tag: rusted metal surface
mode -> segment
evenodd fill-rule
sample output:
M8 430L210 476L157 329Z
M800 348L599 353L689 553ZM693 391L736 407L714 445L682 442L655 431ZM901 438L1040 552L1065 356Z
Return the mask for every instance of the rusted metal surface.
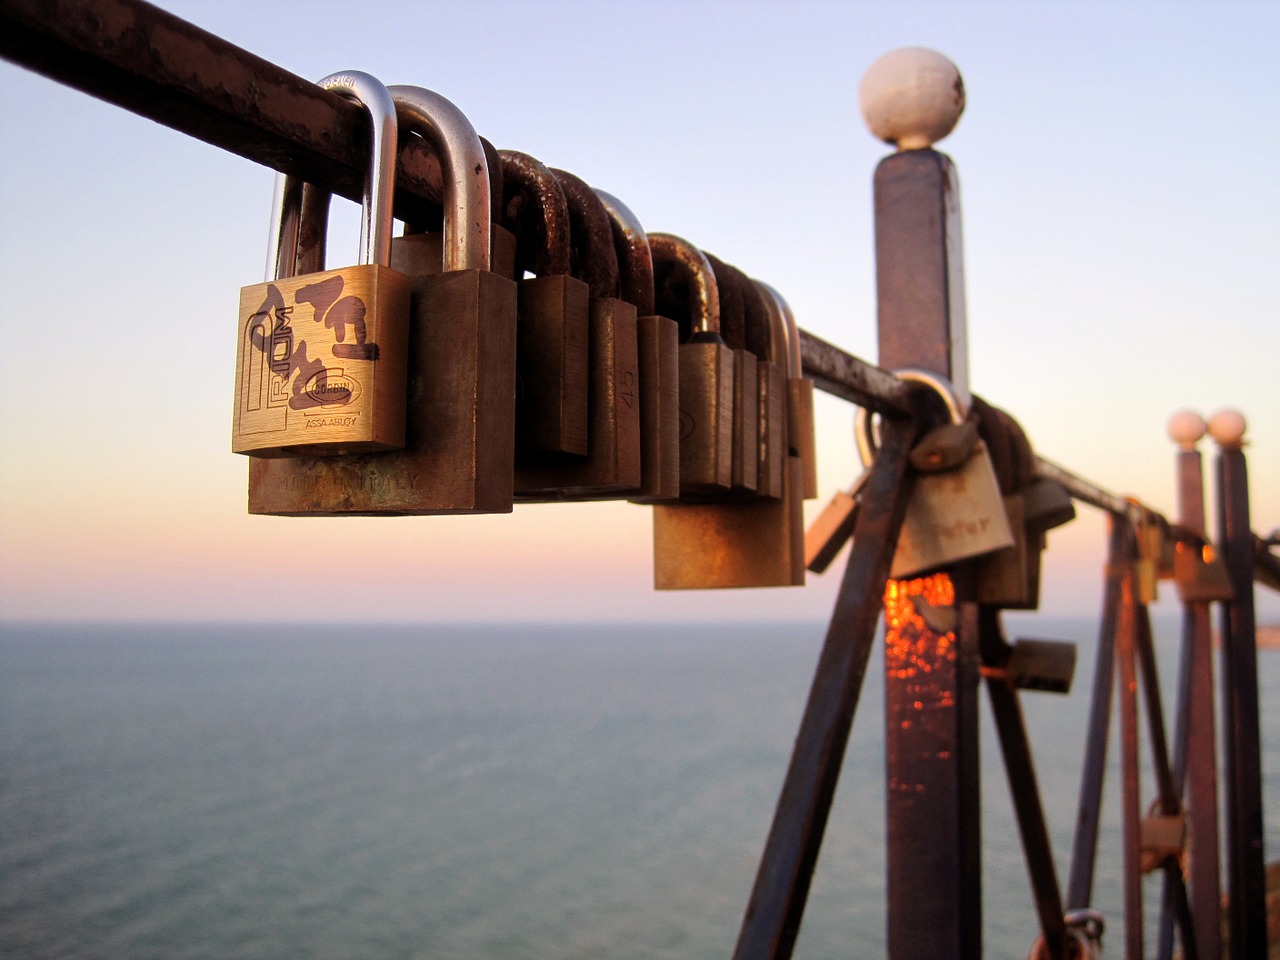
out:
M806 331L800 330L800 346L804 374L813 380L817 388L877 413L910 416L915 412L909 400L914 387L901 381L890 372L846 352Z
M16 64L240 156L322 187L359 202L367 172L368 120L357 105L158 8L131 0L5 0L0 5L0 55ZM414 142L402 150L397 178L397 217L435 222L442 195L440 166L426 145Z
M893 419L884 424L881 450L867 484L867 503L859 513L853 546L826 637L735 951L734 960L781 960L790 956L795 942L874 639L884 586L910 486L906 460L915 431L910 422Z
M1091 904L1112 704L1116 628L1121 600L1128 525L1123 519L1113 516L1110 523L1103 610L1101 616L1086 741L1067 895L1067 909L1083 909Z
M1134 568L1136 554L1131 523L1124 522L1127 542L1122 561L1121 595L1116 632L1117 698L1119 702L1123 887L1125 927L1124 960L1143 960L1143 924L1141 820L1136 654L1139 606Z
M1218 522L1220 548L1235 592L1235 600L1222 606L1222 661L1223 731L1227 833L1227 876L1230 955L1234 957L1263 957L1267 950L1267 929L1257 669L1256 628L1253 594L1254 537L1250 529L1247 467L1244 453L1238 448L1222 448L1217 456Z
M1067 960L1067 933L1061 893L1054 864L1053 851L1040 797L1033 756L1018 693L1008 678L988 674L987 686L1003 757L1045 949L1052 960ZM988 650L999 651L1000 660L1006 660L1010 650L1002 635L999 610L984 606L979 614L984 661L990 663Z
M886 591L886 694L888 955L894 958L929 957L941 960L980 955L982 919L978 712L978 633L975 572L969 563L922 580L892 581ZM957 176L949 158L934 150L901 151L880 161L874 179L879 365L887 369L915 368L947 378L960 403L967 408L969 395Z
M1130 513L1132 506L1129 501L1112 493L1073 473L1065 468L1042 457L1036 459L1036 472L1038 476L1056 481L1066 488L1073 498L1115 515L1126 516Z

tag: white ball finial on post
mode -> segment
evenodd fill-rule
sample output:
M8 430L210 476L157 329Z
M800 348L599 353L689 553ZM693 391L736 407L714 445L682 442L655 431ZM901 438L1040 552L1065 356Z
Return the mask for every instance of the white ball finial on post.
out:
M1225 448L1240 448L1243 444L1243 439L1247 426L1244 416L1238 411L1230 409L1224 409L1214 414L1208 421L1208 432L1219 446Z
M907 47L890 52L874 62L864 75L860 87L860 107L867 126L875 137L902 150L924 149L944 138L953 130L965 106L964 86L959 70L947 57L930 49L919 47Z
M1203 417L1195 411L1189 410L1180 410L1173 414L1168 421L1167 432L1170 439L1185 451L1192 451L1206 433L1207 426Z

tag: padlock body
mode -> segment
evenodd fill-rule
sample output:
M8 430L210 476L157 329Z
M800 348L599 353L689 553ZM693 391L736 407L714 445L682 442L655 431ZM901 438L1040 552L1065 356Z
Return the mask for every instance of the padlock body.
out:
M515 490L517 499L523 502L625 498L639 489L641 479L640 408L636 306L616 298L599 298L590 307L588 388L589 394L588 454L585 458L561 456L522 459L515 467Z
M679 335L677 322L666 317L651 315L637 319L641 440L641 483L639 494L631 499L643 503L663 502L677 499L680 493L679 384Z
M241 289L232 450L260 458L349 454L402 448L405 428L406 365L410 286L408 277L376 263L310 274L252 285Z
M919 474L908 503L890 574L894 579L902 579L941 566L1012 546L1014 541L994 470L984 445L980 441L968 459L960 466L945 472Z
M679 346L680 486L682 497L721 494L729 490L732 484L734 377L734 352L717 337L695 338Z
M1034 609L1038 606L1040 550L1036 549L1040 542L1040 536L1030 537L1024 521L1023 498L1019 493L1004 497L1004 506L1013 540L1012 545L986 555L981 560L978 577L978 602L1006 609Z
M413 515L511 512L514 465L516 293L515 282L484 270L465 270L414 278L412 286L408 379L408 414L403 451L347 457L316 457L293 460L253 460L250 469L249 512L261 515Z
M434 230L429 232L408 234L394 238L391 251L391 268L412 277L444 272L444 236L442 231ZM490 271L504 278L515 279L516 237L508 230L496 223L490 225Z
M783 495L779 498L758 498L710 503L684 502L654 505L654 580L656 589L694 589L779 586L802 586L805 581L802 489L804 468L798 458L787 457Z
M731 488L734 492L747 494L756 493L758 486L759 448L759 377L757 368L759 360L745 349L734 349L734 385Z
M788 380L788 395L789 447L791 454L800 457L803 467L803 499L815 499L818 495L814 401L814 382L806 378Z
M805 567L813 573L823 573L852 536L857 517L858 503L855 497L844 491L838 491L805 532Z
M758 430L759 434L757 480L757 495L778 498L782 493L787 454L787 385L785 371L778 365L768 361L757 361L758 385Z
M1175 552L1174 561L1175 574L1174 579L1182 603L1229 602L1235 597L1229 574L1220 558L1215 556L1210 560L1205 560L1203 550L1187 543L1177 543Z
M517 374L517 454L562 453L588 455L588 371L590 287L584 282L568 275L525 278L518 282Z

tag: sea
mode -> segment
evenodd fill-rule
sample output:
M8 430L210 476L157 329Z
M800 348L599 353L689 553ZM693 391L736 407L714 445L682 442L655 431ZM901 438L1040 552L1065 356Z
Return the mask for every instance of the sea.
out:
M0 956L12 960L66 958L327 960L466 958L481 960L723 960L731 955L825 631L825 624L326 625L0 624ZM795 955L812 960L885 955L883 676L879 644L863 690ZM1096 642L1095 621L1034 619L1010 634L1077 642L1079 661L1071 694L1025 693L1022 697L1062 885L1068 872ZM982 747L984 956L1024 958L1038 931L998 743L984 702ZM1121 953L1123 931L1115 720L1093 904L1107 915L1109 955ZM1280 653L1259 654L1268 856L1280 851ZM1172 721L1179 640L1176 622L1156 628L1168 723ZM1158 911L1159 879L1143 887L1148 918Z

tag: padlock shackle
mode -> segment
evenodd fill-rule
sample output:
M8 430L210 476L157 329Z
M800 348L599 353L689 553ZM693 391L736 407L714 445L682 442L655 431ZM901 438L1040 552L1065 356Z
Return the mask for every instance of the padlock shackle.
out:
M785 304L780 294L766 282L754 278L753 281L765 305L769 324L769 360L786 372L789 379L796 379L800 374L794 371L791 361L792 351L790 343L790 327L787 322L784 310Z
M398 127L395 105L387 88L373 76L359 71L342 71L322 78L316 85L362 105L371 117L369 174L364 183L358 263L389 265L393 217L392 212ZM299 247L303 207L303 181L281 173L275 179L265 280L280 279L294 276Z
M613 232L609 217L603 205L590 186L568 171L552 168L566 199L569 209L573 275L588 284L593 299L617 297L619 281L619 263L613 240Z
M319 86L362 105L370 115L372 123L369 159L370 176L365 181L363 197L358 263L389 265L393 218L392 209L398 139L397 111L387 87L371 75L358 71L342 71L328 76L319 81Z
M900 379L920 383L935 391L943 400L952 423L958 425L962 423L967 415L967 411L957 395L953 386L948 379L939 374L916 368L903 368L892 372ZM858 407L855 417L855 439L863 465L869 467L874 459L877 446L873 434L870 415L866 408Z
M444 272L476 269L489 270L491 262L491 225L489 169L484 147L469 120L453 103L433 91L411 85L393 85L388 88L402 127L422 137L430 146L440 162L443 184L443 228Z
M504 183L519 191L526 201L518 213L521 218L529 216L530 205L536 215L538 227L537 235L541 244L538 252L543 262L540 275L553 276L567 276L571 270L571 249L570 216L566 198L558 180L548 167L532 156L517 151L504 149L499 151Z
M648 240L653 259L673 266L686 277L688 283L693 335L708 334L720 335L720 306L718 289L713 268L705 255L691 243L676 235L665 233L649 233Z
M621 298L636 306L638 317L652 316L655 311L655 298L653 261L648 238L638 218L620 199L605 191L596 188L595 192L609 216L615 247L618 254Z
M785 298L773 287L764 281L756 280L755 283L766 292L766 303L772 301L777 309L785 329L786 357L785 368L789 379L797 380L803 378L803 367L800 349L799 330L794 314ZM772 341L772 316L771 318L771 345Z

